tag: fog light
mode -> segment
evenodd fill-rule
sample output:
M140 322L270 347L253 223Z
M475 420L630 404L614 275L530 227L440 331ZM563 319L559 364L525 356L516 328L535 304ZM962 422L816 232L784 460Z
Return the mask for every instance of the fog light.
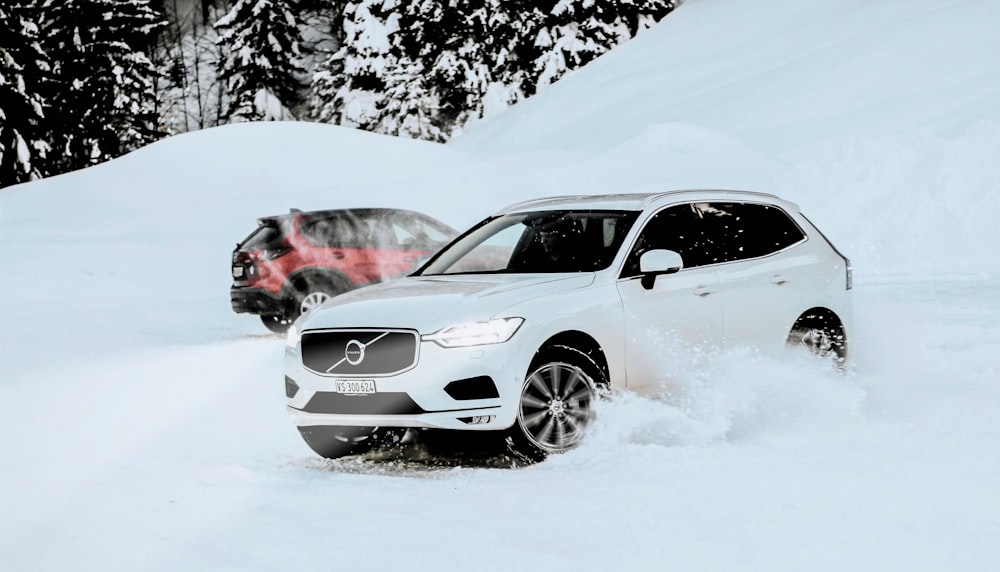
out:
M472 425L477 425L490 423L496 416L490 415L488 416L476 416L464 418L460 418L460 420L467 424Z

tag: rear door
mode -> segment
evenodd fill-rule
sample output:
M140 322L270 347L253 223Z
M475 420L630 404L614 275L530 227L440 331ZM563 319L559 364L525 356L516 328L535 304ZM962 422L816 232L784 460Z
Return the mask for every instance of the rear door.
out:
M791 325L801 311L809 290L816 286L810 278L815 272L815 265L823 263L805 248L806 236L800 227L779 207L764 203L712 203L715 210L726 213L717 230L722 264L718 266L721 289L727 304L723 328L723 346L728 347L754 347L771 351L783 347Z

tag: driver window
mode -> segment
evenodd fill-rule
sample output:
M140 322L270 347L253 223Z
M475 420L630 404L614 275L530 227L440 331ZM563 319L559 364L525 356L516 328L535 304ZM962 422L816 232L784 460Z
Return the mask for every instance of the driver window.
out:
M726 214L715 212L714 206L707 203L692 203L669 207L658 212L646 223L626 261L621 276L623 278L639 276L639 259L642 254L650 250L659 249L673 250L681 255L685 269L712 264L719 261L710 231L711 226L706 221Z

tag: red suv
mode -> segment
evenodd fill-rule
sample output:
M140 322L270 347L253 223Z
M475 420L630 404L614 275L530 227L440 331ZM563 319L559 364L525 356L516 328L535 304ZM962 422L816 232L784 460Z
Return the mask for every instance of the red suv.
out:
M256 229L235 248L232 259L231 305L235 312L258 314L270 331L283 332L299 316L333 296L358 287L406 274L417 266L417 262L434 253L457 235L456 231L440 221L419 213L397 209L372 208L304 212L293 209L289 214L260 218Z

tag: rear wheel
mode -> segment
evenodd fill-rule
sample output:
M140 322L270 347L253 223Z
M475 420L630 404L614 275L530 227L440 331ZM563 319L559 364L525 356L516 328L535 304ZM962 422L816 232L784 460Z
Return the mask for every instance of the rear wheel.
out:
M831 362L838 370L842 371L846 370L847 342L843 327L838 318L831 313L821 312L806 313L798 319L789 334L786 343L789 348L807 352L818 359Z
M588 355L576 349L564 346L557 346L541 351L530 367L522 387L516 421L511 430L511 440L516 451L534 460L542 460L549 454L567 451L577 446L582 440L593 419L595 402L607 382L601 369Z
M374 448L387 448L399 444L405 434L405 429L398 428L335 426L311 426L297 428L306 443L316 454L328 459L335 459L354 454L359 454Z
M315 309L333 297L351 289L350 284L345 280L336 276L313 275L296 281L294 290L291 298L288 302L288 310L281 318L285 323L285 329L299 317Z

